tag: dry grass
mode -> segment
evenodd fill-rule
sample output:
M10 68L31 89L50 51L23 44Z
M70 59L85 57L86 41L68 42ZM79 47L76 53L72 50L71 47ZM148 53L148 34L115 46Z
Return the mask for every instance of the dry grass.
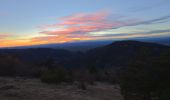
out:
M76 84L71 84L73 85L67 84L62 84L58 85L46 84L40 82L40 80L36 79L32 79L14 78L5 78L1 77L0 80L0 100L123 100L120 94L120 92L118 86L115 86L110 84L102 83L98 83L95 85L89 85L87 88L87 90L82 90L78 89Z

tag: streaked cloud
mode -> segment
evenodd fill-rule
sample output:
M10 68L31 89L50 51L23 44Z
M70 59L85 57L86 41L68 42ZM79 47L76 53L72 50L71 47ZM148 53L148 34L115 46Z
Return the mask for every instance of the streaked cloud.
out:
M83 14L85 13L79 14L77 14L69 16L62 18L61 17L61 22L55 24L47 25L43 26L43 28L47 30L40 32L40 33L48 35L53 35L70 34L88 34L88 32L94 32L101 31L105 30L114 29L131 26L146 25L154 24L165 23L170 21L170 15L159 17L161 18L157 18L148 20L137 20L134 18L123 20L119 20L119 18L115 19L114 16L110 16L112 15L108 12L95 12L97 13L87 14ZM50 28L53 28L53 30L50 30ZM60 27L59 29L57 28Z
M24 38L24 36L19 37L21 38L15 38L19 36L14 36L10 34L0 34L0 40L1 44L0 47L11 46L33 45L39 44L58 43L62 43L66 42L91 40L110 39L120 39L127 38L146 37L150 37L163 36L170 35L170 29L165 29L159 30L155 29L150 31L145 30L133 32L132 31L136 29L134 29L128 32L124 32L116 31L114 33L114 30L121 30L121 29L126 27L128 29L127 27L144 26L157 24L169 22L170 20L170 15L164 16L157 18L148 20L144 20L140 19L141 20L135 20L138 18L131 18L124 16L119 15L115 15L107 11L98 11L100 12L90 13L82 13L74 14L69 16L63 17L59 19L59 22L52 24L46 25L42 25L41 28L40 32L35 36L30 37L28 38ZM10 39L12 38L10 37L14 38L16 39Z
M102 11L103 12L99 12L88 14L84 13L78 14L76 14L62 18L61 17L61 22L54 24L44 26L45 29L54 28L54 29L58 27L62 27L64 28L48 31L43 31L39 33L50 35L68 34L87 34L88 32L92 32L105 30L110 29L114 27L119 27L127 25L128 22L112 20L110 18L109 20L110 14L111 13Z
M136 18L129 18L125 16L122 17L121 15L114 15L107 11L98 11L100 12L90 13L82 13L74 14L69 16L63 17L59 19L60 21L56 23L48 25L43 25L41 26L42 32L41 30L39 34L45 35L43 36L36 37L31 39L32 42L37 43L59 43L75 41L86 40L108 39L113 38L131 38L136 37L151 36L155 36L159 34L162 34L168 31L169 33L169 30L158 30L146 32L147 31L132 33L119 33L119 32L116 34L110 33L106 33L106 31L110 30L114 30L125 27L139 26L142 25L149 25L162 23L170 21L170 16L165 16L158 18L147 20L136 20ZM101 35L96 33L103 32L103 34ZM96 34L91 34L91 33L95 33Z
M6 39L6 38L10 37L10 34L6 33L0 33L0 40Z
M165 16L158 18L148 20L138 21L134 20L133 22L133 19L129 19L132 21L130 23L126 23L126 24L119 27L120 26L114 27L111 29L116 29L124 27L133 26L146 25L150 25L154 24L165 23L170 21L170 15L167 16Z
M138 32L134 32L128 33L130 32L124 33L111 34L111 31L110 34L104 34L96 35L98 34L93 34L94 37L105 37L120 38L129 38L144 37L151 37L156 36L154 37L159 36L170 36L170 29L166 29L162 30L158 30L146 31Z
M96 39L88 33L93 32L95 32L108 30L114 28L122 27L136 22L137 21L133 21L129 22L129 20L125 21L118 20L123 17L119 15L111 16L111 13L107 11L99 11L101 12L89 13L81 13L68 16L60 18L60 22L54 24L41 26L42 29L44 30L39 33L41 34L48 35L46 36L33 38L32 41L51 41L55 42L66 41L66 42L70 41L85 40Z
M155 8L156 8L167 5L168 7L170 3L170 1L168 0L160 0L159 2L155 1L154 3L153 1L153 4L142 6L134 7L130 8L130 11L135 12L145 11L154 9Z

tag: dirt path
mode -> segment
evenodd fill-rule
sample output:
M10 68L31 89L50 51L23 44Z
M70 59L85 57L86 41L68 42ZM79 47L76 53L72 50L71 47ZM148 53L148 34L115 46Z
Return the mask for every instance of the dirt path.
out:
M87 88L87 90L79 90L75 84L71 85L66 84L56 85L51 85L42 83L37 79L30 79L12 78L2 78L1 76L0 81L0 100L123 100L120 94L119 87L104 83L97 83L97 85L90 86L90 84Z

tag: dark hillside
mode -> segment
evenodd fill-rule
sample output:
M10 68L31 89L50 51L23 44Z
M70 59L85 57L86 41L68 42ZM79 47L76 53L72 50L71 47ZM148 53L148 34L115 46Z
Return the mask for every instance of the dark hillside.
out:
M155 56L159 56L162 53L167 51L170 47L169 46L159 45L161 44L150 43L135 41L119 41L117 42L113 42L112 44L102 47L93 49L88 51L86 55L87 58L86 58L89 63L101 67L105 67L120 66L124 66L128 64L129 62L133 61L138 58L141 58L146 55L149 57ZM141 57L140 57L139 57L140 54ZM146 57L145 59L147 59Z

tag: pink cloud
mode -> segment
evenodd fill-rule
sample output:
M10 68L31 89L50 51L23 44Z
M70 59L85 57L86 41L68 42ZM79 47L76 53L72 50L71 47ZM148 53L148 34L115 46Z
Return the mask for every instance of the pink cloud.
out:
M72 22L78 22L75 24L79 23L83 22L81 23L86 22L84 23L89 22L94 22L99 21L107 19L105 18L109 16L109 12L104 11L106 12L104 12L103 10L102 12L98 12L90 14L84 14L86 13L82 14L77 14L70 16L68 16L61 19L65 22L62 24L67 23L65 24Z
M109 19L110 15L110 13L106 11L101 11L103 12L98 12L90 14L83 13L79 14L77 14L69 16L62 18L61 17L61 22L49 25L42 27L48 31L43 31L39 33L50 35L54 35L71 34L88 34L89 32L93 32L106 30L123 26L125 26L130 23L120 21L116 21ZM53 28L56 30L47 30L51 28ZM64 27L61 29L56 29L59 27Z
M116 28L118 28L131 25L132 24L136 23L136 21L120 20L126 16L112 15L107 11L100 11L102 12L90 13L82 13L76 14L69 16L65 16L67 17L60 18L60 22L48 25L41 26L42 29L44 30L39 33L44 34L48 36L42 37L37 37L32 39L32 41L36 42L40 41L47 42L52 42L69 41L73 41L78 39L83 40L98 39L102 37L95 37L92 35L88 33L92 32L96 32L108 30Z
M1 34L0 35L0 39L4 39L8 37L10 37L10 35L5 33Z

